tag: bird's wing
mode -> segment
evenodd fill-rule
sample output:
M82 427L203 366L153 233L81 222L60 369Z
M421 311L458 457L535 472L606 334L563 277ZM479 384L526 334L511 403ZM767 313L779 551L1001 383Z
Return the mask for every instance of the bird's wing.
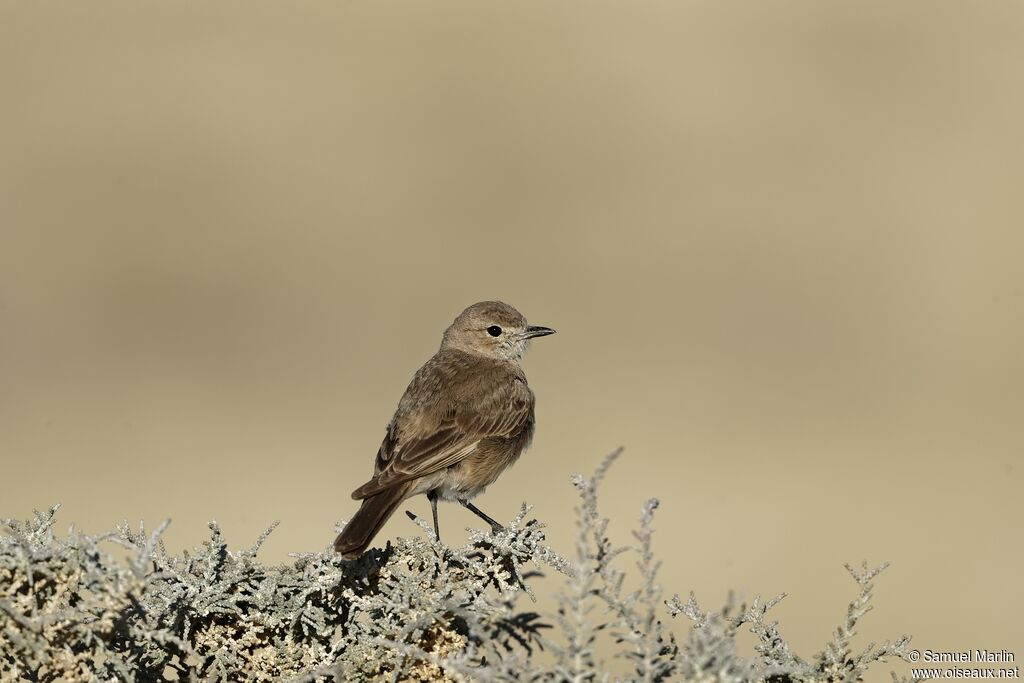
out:
M446 401L444 396L458 395L458 392L437 392L438 402L429 401L404 412L400 410L391 424L377 457L377 473L374 478L353 492L353 498L362 499L402 482L427 476L459 462L472 453L481 439L492 437L510 437L519 433L532 418L533 395L521 377L507 372L477 386L494 387L467 393L473 396L472 401Z

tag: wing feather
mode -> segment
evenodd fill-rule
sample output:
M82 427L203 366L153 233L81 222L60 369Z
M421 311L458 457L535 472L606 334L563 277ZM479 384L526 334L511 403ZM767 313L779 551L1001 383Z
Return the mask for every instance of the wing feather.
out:
M361 499L403 482L427 476L458 463L472 453L483 438L510 438L519 434L532 418L534 398L520 370L497 364L483 368L477 373L445 373L443 365L429 363L417 373L402 399L378 453L374 478L353 492L353 498Z

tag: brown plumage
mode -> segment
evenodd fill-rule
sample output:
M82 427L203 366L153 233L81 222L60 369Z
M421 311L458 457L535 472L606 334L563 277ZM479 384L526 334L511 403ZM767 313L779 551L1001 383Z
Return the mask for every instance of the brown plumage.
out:
M415 375L399 403L377 455L372 478L353 492L353 498L364 502L334 543L335 550L350 559L362 553L399 504L410 496L425 493L431 501L435 530L438 534L437 500L458 501L497 529L499 525L469 502L515 462L532 439L534 428L534 398L520 364L529 339L554 333L550 328L527 325L525 318L514 308L499 301L475 303L460 314L445 332L440 349Z

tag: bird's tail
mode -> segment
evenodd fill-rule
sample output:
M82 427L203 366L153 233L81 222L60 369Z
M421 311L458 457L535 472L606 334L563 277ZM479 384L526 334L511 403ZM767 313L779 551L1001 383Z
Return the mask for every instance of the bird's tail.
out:
M378 532L406 497L413 482L403 482L364 499L361 506L334 542L334 549L346 559L354 559L363 553Z

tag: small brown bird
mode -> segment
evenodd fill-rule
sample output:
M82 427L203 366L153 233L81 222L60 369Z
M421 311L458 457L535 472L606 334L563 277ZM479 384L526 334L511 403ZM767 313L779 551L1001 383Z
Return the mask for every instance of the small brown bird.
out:
M403 500L425 492L431 504L435 531L439 539L437 500L456 501L486 521L496 532L502 526L469 502L517 460L532 438L534 430L534 397L519 363L531 338L554 334L551 328L528 325L525 318L512 306L498 301L484 301L466 308L445 331L439 351L418 370L400 401L376 457L373 477L352 493L353 499L362 500L362 505L334 542L335 550L350 559L360 555Z

